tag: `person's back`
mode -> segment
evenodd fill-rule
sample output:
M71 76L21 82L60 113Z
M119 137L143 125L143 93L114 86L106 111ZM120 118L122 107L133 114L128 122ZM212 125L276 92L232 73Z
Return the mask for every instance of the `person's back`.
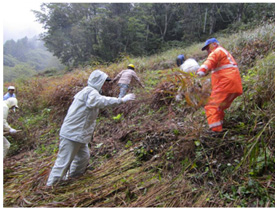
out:
M192 73L196 73L196 72L199 68L200 67L196 60L192 58L190 58L186 60L180 67L181 70L187 73L192 72Z
M127 70L123 70L121 73L121 76L118 82L118 83L125 84L130 84L133 77L136 78L137 78L137 75L134 70L130 69L125 69Z
M121 98L126 94L132 79L133 77L144 89L144 85L141 82L136 73L134 70L135 68L133 64L130 64L126 67L129 69L123 70L113 79L113 82L117 80L119 78L118 84L120 88L120 91L119 98Z

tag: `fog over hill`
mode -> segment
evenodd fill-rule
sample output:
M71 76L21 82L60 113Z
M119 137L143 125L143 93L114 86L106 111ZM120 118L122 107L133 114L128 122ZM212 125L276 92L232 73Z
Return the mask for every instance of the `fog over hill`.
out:
M31 10L40 10L41 1L22 1L15 0L9 1L1 2L1 6L2 10L1 12L3 24L3 44L8 40L12 40L16 41L25 37L31 38L38 35L43 32L42 25L37 22L34 14Z
M25 37L32 38L36 36L38 39L39 37L39 33L40 35L41 31L35 28L30 27L30 28L21 29L18 31L8 30L4 30L3 33L3 44L7 41L13 39L15 41L16 41Z

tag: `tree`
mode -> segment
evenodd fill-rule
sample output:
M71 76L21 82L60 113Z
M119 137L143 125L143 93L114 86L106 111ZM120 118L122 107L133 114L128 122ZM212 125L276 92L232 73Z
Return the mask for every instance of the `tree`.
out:
M34 11L38 20L47 30L42 36L47 48L65 64L69 66L83 65L94 61L101 62L110 62L116 60L122 53L125 54L138 56L156 53L163 48L166 43L177 42L187 45L193 42L202 41L214 33L227 28L232 24L238 22L244 23L250 20L253 22L272 18L274 21L274 4L220 3L111 3L47 3L42 5L42 12Z
M10 40L6 41L4 45L4 49L3 51L4 55L15 55L16 49L16 42L13 40Z

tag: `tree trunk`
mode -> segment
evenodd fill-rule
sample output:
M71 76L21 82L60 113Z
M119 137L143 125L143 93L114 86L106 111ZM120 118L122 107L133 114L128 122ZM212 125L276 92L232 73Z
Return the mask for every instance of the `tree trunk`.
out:
M98 44L97 34L98 32L97 33L97 28L95 25L94 30L94 43L97 44ZM96 6L93 6L94 16L95 18L97 15Z
M204 24L203 33L205 33L206 29L207 13L208 9L207 7L205 13Z
M246 4L242 3L241 3L238 10L238 22L241 22L244 11L244 5Z
M214 32L214 27L216 22L215 13L215 4L212 4L212 7L210 13L210 26L209 35L213 34Z
M149 24L147 24L146 35L146 43L148 41L149 31Z

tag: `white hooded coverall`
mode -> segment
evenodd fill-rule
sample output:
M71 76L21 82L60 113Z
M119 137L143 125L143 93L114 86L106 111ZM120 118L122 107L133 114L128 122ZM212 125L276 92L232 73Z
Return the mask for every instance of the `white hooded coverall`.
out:
M58 155L47 182L47 186L50 186L62 179L63 179L67 172L67 177L75 177L84 173L89 162L89 157L90 157L88 145L92 137L96 122L99 113L99 109L109 106L120 104L124 101L119 98L103 96L99 93L108 76L107 74L99 70L94 70L91 74L88 80L88 86L79 92L74 96L74 100L70 106L61 128L60 135L61 142L60 142Z
M17 99L15 98L8 98L7 100L3 101L3 124L4 132L11 132L9 131L13 128L8 124L7 120L9 112L9 109L15 106L15 107L19 107L17 105ZM4 136L3 139L3 151L4 157L6 156L10 147L10 143Z
M192 73L196 73L196 72L200 67L196 60L195 60L191 58L190 58L186 60L180 67L181 70L187 73L192 72Z
M190 58L186 60L180 67L180 69L186 73L196 73L196 72L199 68L200 67L196 60L192 58ZM181 86L178 90L177 94L175 98L176 101L181 101L183 97L182 96L181 91L182 87Z

